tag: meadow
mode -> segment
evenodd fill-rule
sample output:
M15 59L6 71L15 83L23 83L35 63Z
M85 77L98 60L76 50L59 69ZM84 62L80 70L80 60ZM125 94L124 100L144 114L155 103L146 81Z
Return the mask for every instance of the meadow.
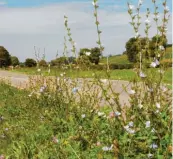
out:
M83 70L78 61L76 63L78 70L73 68L61 70L55 67L41 68L37 62L37 68L24 68L14 69L13 72L18 72L30 75L29 82L30 86L25 89L12 87L7 81L0 79L0 159L172 159L172 94L171 90L172 76L172 67L168 67L167 62L170 66L171 53L171 49L165 50L163 43L166 33L167 18L168 8L165 1L163 4L164 11L164 15L162 27L157 26L160 39L156 35L155 48L155 59L151 57L145 59L145 55L149 49L147 42L144 49L140 48L139 21L141 20L139 11L143 1L139 0L137 10L136 8L137 15L133 13L135 7L128 3L128 12L132 20L131 24L134 29L136 42L139 50L137 58L137 63L134 69L122 69L110 70L106 69L102 70L93 69ZM98 38L97 43L101 51L103 48L101 42L97 10L98 9L97 0L93 2ZM109 60L110 64L120 64L129 63L125 54L118 56L112 56ZM76 54L76 50L68 24L68 17L64 15L64 23L69 40L72 46L72 53ZM113 86L112 79L121 80L125 80L129 82L128 86L121 85L123 91L118 93ZM125 92L129 98L129 104L122 104L120 101L121 92ZM147 10L145 23L146 27L146 37L148 37L149 25L149 10ZM158 17L156 1L152 1L154 5L155 13L154 11L156 26ZM106 63L107 58L102 58L101 65ZM59 78L50 78L47 76L51 76ZM149 62L149 68L146 66ZM82 77L82 80L77 79Z

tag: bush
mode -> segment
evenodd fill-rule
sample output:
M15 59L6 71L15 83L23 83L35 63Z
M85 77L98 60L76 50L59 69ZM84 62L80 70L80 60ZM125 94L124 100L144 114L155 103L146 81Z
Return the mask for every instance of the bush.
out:
M11 56L11 62L12 66L16 66L19 65L19 59L15 56Z
M27 58L25 62L25 66L28 67L35 67L37 64L35 60L30 58Z
M39 66L43 67L47 67L48 65L46 61L42 59L42 60L39 61Z
M130 69L134 68L134 64L110 64L109 68L110 66L110 69L114 70L115 69Z

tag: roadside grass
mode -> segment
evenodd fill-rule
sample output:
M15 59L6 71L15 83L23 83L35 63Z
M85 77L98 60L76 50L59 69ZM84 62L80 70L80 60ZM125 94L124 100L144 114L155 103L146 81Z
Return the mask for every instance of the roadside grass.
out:
M71 115L67 117L64 114L62 117L62 113L66 113L66 111L60 110L60 105L63 106L65 104L58 95L57 98L47 99L46 93L40 98L32 97L28 97L29 92L23 90L19 90L13 87L2 82L0 82L0 127L1 125L0 134L0 154L4 154L8 158L50 158L69 158L73 159L78 158L86 158L87 155L89 159L90 158L97 158L97 154L103 156L107 158L112 158L114 154L110 153L103 154L102 150L100 146L96 146L91 149L88 148L88 144L87 140L81 139L78 136L78 132L82 135L80 131L80 124L83 129L93 132L95 128L91 130L90 126L94 125L100 128L99 133L103 129L107 130L106 123L107 123L106 119L96 116L95 117L92 124L92 121L88 119L79 119L80 115L77 111L75 107L73 111L72 105L69 105ZM110 109L100 108L105 112L110 112ZM87 115L89 115L90 110L88 110ZM57 102L61 99L61 103ZM88 123L90 121L91 125Z
M67 70L62 70L54 68L51 69L51 73L49 75L48 73L48 69L44 68L43 67L42 71L41 71L43 75L48 76L59 76L64 72L66 73L66 77L75 78L92 78L94 77L93 73L97 73L100 78L107 78L106 71L102 70L90 70L86 71L72 70L73 71ZM118 69L116 70L111 70L110 73L110 79L115 80L125 80L129 81L133 79L136 77L136 73L131 69L121 69L123 70ZM11 71L13 72L17 72L26 74L30 75L41 74L39 73L38 73L36 68L20 68L22 69L18 69ZM172 84L172 68L168 68L166 72L165 73L164 79L163 81L168 84Z

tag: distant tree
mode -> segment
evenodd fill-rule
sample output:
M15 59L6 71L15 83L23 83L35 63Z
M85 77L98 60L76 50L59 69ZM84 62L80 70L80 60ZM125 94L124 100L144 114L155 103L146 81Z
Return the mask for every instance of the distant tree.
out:
M139 52L143 49L145 48L147 42L147 38L140 38L138 42L136 38L130 38L128 42L126 44L126 50L125 54L127 54L128 58L129 61L132 62L137 62ZM144 52L143 52L146 58L150 57L149 56L149 53L150 52L146 51ZM139 44L140 42L140 46Z
M39 61L39 66L44 67L48 66L47 62L43 59Z
M91 53L89 57L89 59L91 63L96 63L94 64L98 65L100 60L101 52L100 48L96 47L91 49Z
M89 65L89 60L92 64L93 63L97 65L99 63L101 54L100 48L96 47L95 48L87 49L89 48L84 48L80 49L79 54L79 59L77 59L81 62L83 61L84 63L84 60L86 65L88 63Z
M25 66L28 67L35 67L37 64L35 60L30 58L27 58L25 61Z
M11 56L11 62L12 66L16 66L19 65L19 59L15 56Z
M86 48L82 48L81 50L80 48L79 55L82 56L87 54L85 53L90 53L92 51L90 49Z
M68 61L66 57L58 57L60 58L56 58L56 59L51 61L51 65L54 66L62 67L61 66L69 63L68 62Z
M152 38L150 43L151 57L155 57L155 50L157 50L161 44L166 50L167 43L167 39L164 35L164 37L162 37L158 35L157 35L153 37Z
M10 65L11 65L11 58L9 52L2 46L0 46L0 67L6 67Z

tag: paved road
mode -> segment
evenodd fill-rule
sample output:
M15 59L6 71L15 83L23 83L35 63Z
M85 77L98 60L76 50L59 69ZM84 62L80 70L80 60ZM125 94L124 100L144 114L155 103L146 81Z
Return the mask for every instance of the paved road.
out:
M16 73L8 71L4 71L0 70L0 78L3 79L9 80L9 82L10 82L12 86L19 87L26 88L27 85L29 81L29 76L21 73ZM129 96L128 95L124 90L123 92L123 87L121 86L126 86L130 83L127 81L122 81L112 80L112 85L115 92L120 93L121 91L120 98L120 103L122 104L126 103L126 104L130 103L128 101ZM129 85L128 88L130 87ZM82 80L81 78L80 80Z

